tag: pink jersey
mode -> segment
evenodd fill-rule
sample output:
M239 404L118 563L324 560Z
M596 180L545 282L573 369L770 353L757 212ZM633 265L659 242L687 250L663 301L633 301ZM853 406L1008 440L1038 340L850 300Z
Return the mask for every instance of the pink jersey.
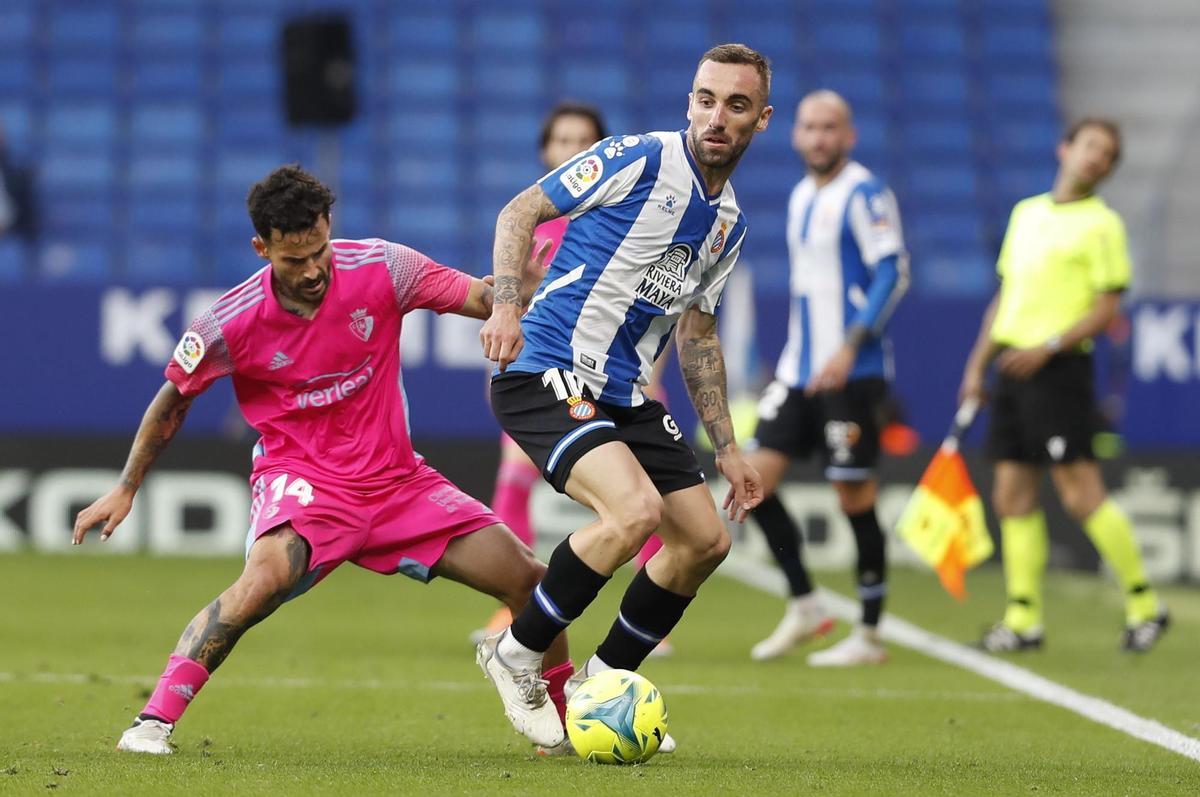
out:
M241 413L262 438L256 447L252 478L268 470L281 470L361 490L378 488L413 472L421 460L411 446L401 371L399 339L403 314L424 307L440 313L459 309L467 298L470 276L436 263L412 248L378 239L333 241L329 287L314 317L306 320L283 309L273 293L269 265L223 296L189 326L165 372L185 397L197 395L219 378L231 373Z
M561 216L538 225L534 232L534 239L533 254L537 253L544 242L550 241L551 245L545 261L548 265L552 261L560 246L569 221L568 216Z

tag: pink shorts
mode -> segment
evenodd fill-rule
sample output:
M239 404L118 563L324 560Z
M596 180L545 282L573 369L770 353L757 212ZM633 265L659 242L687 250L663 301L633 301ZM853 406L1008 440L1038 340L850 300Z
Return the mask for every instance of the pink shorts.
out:
M466 494L423 461L410 476L386 488L372 491L358 491L330 483L316 483L281 470L266 471L253 483L250 531L247 536L246 555L257 538L288 522L311 546L309 569L290 597L295 597L312 587L345 561L382 574L402 573L425 583L452 539L501 522L484 504Z

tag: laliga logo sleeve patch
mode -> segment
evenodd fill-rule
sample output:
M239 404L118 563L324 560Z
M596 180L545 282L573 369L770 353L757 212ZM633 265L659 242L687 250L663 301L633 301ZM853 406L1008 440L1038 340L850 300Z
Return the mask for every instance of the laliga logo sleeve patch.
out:
M564 170L560 175L560 181L572 197L578 198L596 183L603 174L603 160L595 154L582 158Z
M196 332L189 330L183 335L174 352L174 359L185 372L189 374L194 373L205 353L205 345L201 336Z

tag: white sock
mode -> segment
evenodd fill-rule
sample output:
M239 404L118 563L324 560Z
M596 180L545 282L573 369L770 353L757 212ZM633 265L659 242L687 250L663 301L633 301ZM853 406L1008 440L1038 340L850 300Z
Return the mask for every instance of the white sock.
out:
M614 669L614 668L602 660L599 656L594 654L586 663L584 669L586 675L591 676L606 671Z
M497 645L497 653L504 663L517 670L530 669L536 669L540 670L544 653L533 650L525 646L515 639L510 629L506 630Z

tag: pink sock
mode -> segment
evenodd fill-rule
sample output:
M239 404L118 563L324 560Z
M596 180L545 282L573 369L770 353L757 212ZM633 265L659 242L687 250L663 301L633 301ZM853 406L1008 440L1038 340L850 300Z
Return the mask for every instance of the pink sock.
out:
M662 547L662 540L656 535L651 535L640 550L636 558L638 569L642 568Z
M565 724L566 706L566 699L564 695L564 687L567 681L575 672L573 662L569 660L562 664L543 672L542 677L548 681L547 692L555 706L561 721Z
M529 500L533 485L541 474L536 466L522 461L503 461L498 471L495 492L492 502L492 509L509 527L520 540L531 548L534 544L534 534L529 515Z
M159 718L170 723L176 722L209 678L209 672L201 665L195 661L177 654L172 654L152 696L141 713Z

